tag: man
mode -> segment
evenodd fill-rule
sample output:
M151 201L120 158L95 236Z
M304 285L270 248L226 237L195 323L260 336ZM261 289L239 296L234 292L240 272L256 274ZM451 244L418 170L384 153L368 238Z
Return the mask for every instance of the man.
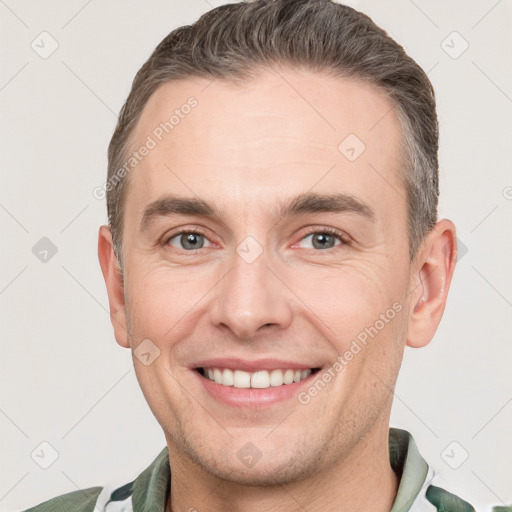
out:
M132 350L136 374L151 409L163 429L167 445L152 464L133 481L117 489L97 487L58 497L29 510L36 511L300 511L473 511L471 504L435 485L435 472L421 457L410 433L388 427L393 393L405 346L422 347L431 342L443 314L456 259L456 230L451 220L437 220L438 186L438 130L434 94L426 74L389 36L362 13L327 0L259 0L214 8L194 24L175 30L160 43L136 76L109 147L109 167L106 188L109 225L100 227L98 253L109 296L111 318L117 343Z

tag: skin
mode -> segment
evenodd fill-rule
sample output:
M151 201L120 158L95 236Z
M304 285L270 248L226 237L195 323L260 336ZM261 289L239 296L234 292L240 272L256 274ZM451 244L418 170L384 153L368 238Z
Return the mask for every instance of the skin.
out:
M98 253L107 288L115 337L120 345L133 350L147 338L160 349L160 356L148 367L134 357L135 370L146 399L164 431L172 465L171 495L166 510L229 511L361 510L390 511L399 484L388 459L388 427L394 388L405 346L422 347L431 341L443 314L456 259L455 226L447 219L439 220L410 263L405 194L398 181L401 128L388 99L374 86L311 72L273 68L240 85L219 80L189 79L162 85L150 99L134 132L134 148L143 144L149 133L192 95L199 105L133 169L126 199L124 238L124 284L117 270L109 227L100 226ZM203 358L232 356L249 359L272 357L329 367L360 333L396 303L403 308L307 406L293 399L274 406L236 408L216 402L205 392L190 365ZM344 192L368 204L376 213L373 222L355 213L322 212L277 220L273 213L277 202L308 190L320 193ZM220 220L188 215L162 217L142 233L139 228L143 210L150 202L168 193L201 198L221 210ZM347 245L336 238L333 248L316 248L307 232L311 228L336 228L351 241ZM195 227L205 230L204 247L192 253L181 244L179 235L165 242L180 229ZM337 148L347 134L356 134L366 145L365 151L352 163ZM236 247L248 236L253 236L265 251L250 264L236 253ZM261 452L261 459L250 468L241 463L236 453L249 441Z

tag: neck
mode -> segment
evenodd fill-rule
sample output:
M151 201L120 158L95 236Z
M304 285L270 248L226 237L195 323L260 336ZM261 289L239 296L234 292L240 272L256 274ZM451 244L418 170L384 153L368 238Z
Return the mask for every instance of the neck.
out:
M226 512L242 510L249 512L267 510L282 512L291 512L307 510L311 512L345 511L360 512L371 510L375 512L390 512L398 490L399 480L391 467L389 459L388 426L381 428L374 427L343 459L321 469L314 475L305 479L271 487L247 486L216 477L188 459L183 453L174 449L175 445L168 440L168 447L172 463L171 480L171 491L167 505L166 512L200 512L204 510L211 512Z

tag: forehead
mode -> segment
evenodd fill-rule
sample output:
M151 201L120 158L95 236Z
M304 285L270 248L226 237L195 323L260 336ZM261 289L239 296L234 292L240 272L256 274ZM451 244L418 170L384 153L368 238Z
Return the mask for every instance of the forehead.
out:
M372 85L351 79L342 79L308 71L278 69L262 71L259 76L238 84L219 79L192 78L163 84L150 98L134 131L132 149L136 150L144 145L151 147L131 172L127 201L128 216L140 216L145 205L166 193L195 195L206 201L227 208L239 208L242 200L245 208L267 208L268 204L284 194L292 196L314 188L316 192L336 191L365 197L370 202L382 203L387 197L394 205L403 198L397 172L400 162L401 129L392 105L384 93Z

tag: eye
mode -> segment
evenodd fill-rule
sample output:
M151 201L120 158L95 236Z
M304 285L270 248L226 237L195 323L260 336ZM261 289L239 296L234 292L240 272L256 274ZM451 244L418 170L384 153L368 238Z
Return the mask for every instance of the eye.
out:
M300 240L303 241L308 240L312 247L305 247L308 249L312 248L315 249L324 250L331 249L341 244L346 245L350 243L344 234L332 228L322 228L311 231ZM340 242L336 243L336 238Z
M197 249L201 249L207 247L211 245L210 243L204 234L196 230L183 230L179 232L166 239L164 243L166 245L170 244L171 246L176 247L183 250L189 251ZM209 245L205 245L206 242Z
M328 250L340 245L349 245L350 242L344 233L332 228L318 228L306 234L299 242L308 241L311 246L302 248L311 249ZM205 248L212 245L204 233L196 229L184 229L167 238L163 243L165 245L170 245L178 249L183 250L188 252Z

